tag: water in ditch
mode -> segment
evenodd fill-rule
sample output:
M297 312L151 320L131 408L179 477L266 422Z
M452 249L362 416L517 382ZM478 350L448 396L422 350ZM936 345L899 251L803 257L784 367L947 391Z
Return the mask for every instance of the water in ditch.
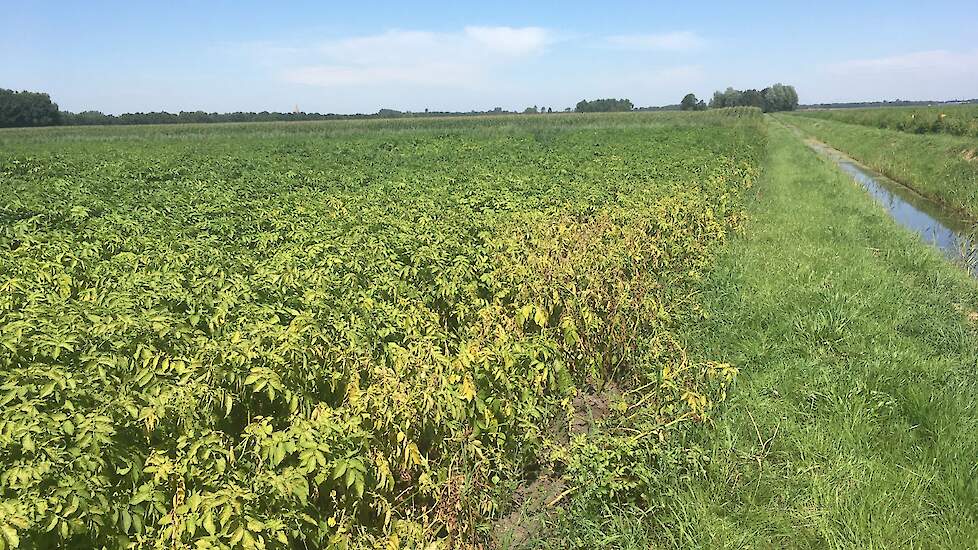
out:
M863 166L843 153L817 141L807 140L808 145L820 153L833 160L838 166L866 189L889 213L898 223L920 235L925 241L939 248L953 261L962 265L978 278L978 237L975 222L964 219L935 202L920 195L907 187Z

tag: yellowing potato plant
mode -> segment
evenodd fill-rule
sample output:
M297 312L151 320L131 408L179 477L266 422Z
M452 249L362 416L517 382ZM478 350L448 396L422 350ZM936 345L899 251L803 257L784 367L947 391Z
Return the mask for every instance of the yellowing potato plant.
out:
M742 109L699 114L609 115L416 121L38 130L0 136L0 547L210 548L477 547L487 543L487 525L506 511L511 488L544 470L567 481L567 497L655 504L660 476L697 469L686 439L706 423L736 371L730 364L689 360L678 331L701 316L696 286L718 246L740 222L742 193L753 181L764 140L758 112ZM578 395L598 393L611 383L623 392L597 430L567 435Z

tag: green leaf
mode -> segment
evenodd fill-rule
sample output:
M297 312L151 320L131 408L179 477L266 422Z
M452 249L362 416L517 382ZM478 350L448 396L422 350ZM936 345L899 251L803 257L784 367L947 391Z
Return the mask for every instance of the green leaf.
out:
M346 461L341 460L336 463L333 469L331 475L331 480L336 480L343 476L347 470L347 466Z
M45 529L45 532L50 532L54 530L57 526L59 520L58 516L52 516L51 520Z

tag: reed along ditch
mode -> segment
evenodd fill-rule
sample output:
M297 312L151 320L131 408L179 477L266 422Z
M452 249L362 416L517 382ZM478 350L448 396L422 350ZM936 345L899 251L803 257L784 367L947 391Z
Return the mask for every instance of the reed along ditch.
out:
M844 153L816 140L805 138L805 143L814 150L831 160L865 189L898 223L920 235L924 241L938 248L951 260L967 269L974 277L978 278L978 226L937 202L923 196L908 187L866 167Z

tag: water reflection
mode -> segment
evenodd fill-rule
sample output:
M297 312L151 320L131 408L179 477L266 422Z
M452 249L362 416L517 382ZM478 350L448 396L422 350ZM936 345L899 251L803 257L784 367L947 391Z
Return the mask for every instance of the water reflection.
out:
M886 177L866 169L844 154L821 143L808 142L812 148L834 160L840 168L856 180L879 202L883 205L892 217L902 225L916 232L927 242L941 249L949 258L966 266L973 276L978 277L978 239L973 224L946 210L939 204L919 195L910 189Z

